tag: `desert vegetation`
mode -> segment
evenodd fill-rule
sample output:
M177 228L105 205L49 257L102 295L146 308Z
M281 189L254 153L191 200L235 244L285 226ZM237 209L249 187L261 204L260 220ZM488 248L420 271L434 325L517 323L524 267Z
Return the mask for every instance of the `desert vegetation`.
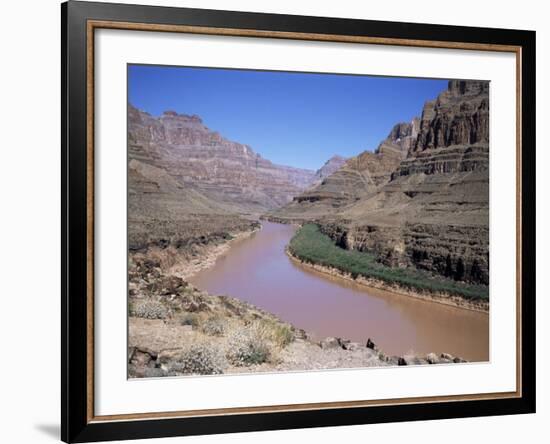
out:
M468 284L449 279L418 269L389 267L377 262L376 256L369 253L343 249L336 245L331 238L321 232L316 224L306 224L300 228L292 239L288 247L290 254L304 262L334 268L355 278L359 276L378 280L410 289L431 292L446 293L463 297L470 300L479 300L488 301L488 286Z
M130 330L129 371L130 377L147 377L190 374L211 375L239 371L246 368L276 365L280 360L280 352L298 338L303 338L305 333L254 306L230 297L210 295L194 287L182 278L166 272L161 261L153 261L148 255L134 254L130 263L130 284L129 307Z

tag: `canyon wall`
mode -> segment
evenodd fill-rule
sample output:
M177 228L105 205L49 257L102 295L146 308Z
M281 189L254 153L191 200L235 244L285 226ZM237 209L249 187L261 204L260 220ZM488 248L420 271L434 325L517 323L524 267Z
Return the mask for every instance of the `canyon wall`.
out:
M131 159L149 164L163 169L183 187L194 189L222 207L245 213L263 211L284 205L311 184L315 176L315 171L277 165L257 154L247 145L231 141L206 127L199 116L178 114L172 111L167 111L161 116L156 118L129 105L128 131L129 135L129 154Z
M449 82L448 88L434 100L426 102L420 118L408 124L397 124L374 152L365 152L347 161L345 165L323 181L319 186L294 198L293 202L271 214L277 220L317 221L323 231L344 248L375 253L379 261L391 266L420 268L458 280L488 284L489 272L489 82L454 80Z
M342 166L303 193L296 196L290 204L270 212L268 216L275 220L309 220L319 218L325 218L334 216L345 207L372 193L390 180L392 174L398 167L407 154L410 147L414 142L418 131L419 119L415 118L412 122L396 124L374 152L366 151L345 161Z

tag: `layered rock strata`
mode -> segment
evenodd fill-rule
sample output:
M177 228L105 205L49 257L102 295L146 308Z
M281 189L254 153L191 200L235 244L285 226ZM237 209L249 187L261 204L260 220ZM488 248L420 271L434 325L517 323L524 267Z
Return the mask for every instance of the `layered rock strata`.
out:
M167 111L161 116L156 118L129 105L128 117L129 147L129 157L136 161L146 163L162 169L183 188L195 190L220 206L241 212L263 211L284 205L311 184L315 175L313 171L274 164L256 153L247 145L231 141L206 127L200 117L179 114L173 111Z
M272 214L280 220L316 221L324 232L345 248L374 252L382 263L393 266L421 268L459 281L488 284L489 270L489 82L454 80L449 82L448 88L434 100L426 102L420 119L414 119L412 124L397 124L374 153L365 152L350 160L315 189L296 197L292 203Z
M347 159L339 155L335 155L329 159L321 168L316 171L313 181L310 186L310 188L314 188L320 185L326 178L330 176L338 170L345 164Z

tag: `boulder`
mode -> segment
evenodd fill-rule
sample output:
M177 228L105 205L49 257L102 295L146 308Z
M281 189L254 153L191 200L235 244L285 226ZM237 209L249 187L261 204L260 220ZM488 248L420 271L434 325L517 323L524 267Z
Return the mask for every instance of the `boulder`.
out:
M319 344L322 349L336 349L343 348L341 344L341 340L340 338L332 337L328 337L324 339L319 343Z
M346 342L343 344L343 348L350 351L354 351L362 349L365 349L365 345L358 342Z
M402 365L407 365L405 364L400 364L400 358L396 356L386 356L384 361L393 366Z
M346 339L342 339L338 338L339 340L340 345L343 349L347 349L347 347L351 342L350 340Z
M439 355L438 357L437 354L433 353L429 353L426 357L427 362L430 364L438 364L440 361Z
M374 350L378 350L378 348L374 342L369 338L368 339L366 345L366 347L371 349Z
M159 365L163 365L175 360L177 360L180 356L182 352L182 349L178 348L179 349L173 349L163 350L159 353L158 358L158 363Z
M134 365L137 367L141 367L154 366L156 361L158 357L158 353L144 347L130 347L129 354L129 363Z
M441 353L440 356L440 363L452 363L454 359L455 358L451 355L447 353Z

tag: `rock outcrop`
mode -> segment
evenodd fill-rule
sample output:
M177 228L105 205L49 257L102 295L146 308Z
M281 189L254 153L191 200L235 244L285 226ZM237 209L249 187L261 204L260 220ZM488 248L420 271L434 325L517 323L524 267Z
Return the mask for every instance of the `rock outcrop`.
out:
M430 101L425 104L422 114L418 136L413 152L459 145L489 144L489 82L477 81L453 80L449 82L448 90L440 94L435 101Z
M403 158L407 156L408 152L415 146L417 139L420 126L420 119L416 117L409 123L399 123L394 126L386 139L380 143L375 152L380 153L392 152Z

